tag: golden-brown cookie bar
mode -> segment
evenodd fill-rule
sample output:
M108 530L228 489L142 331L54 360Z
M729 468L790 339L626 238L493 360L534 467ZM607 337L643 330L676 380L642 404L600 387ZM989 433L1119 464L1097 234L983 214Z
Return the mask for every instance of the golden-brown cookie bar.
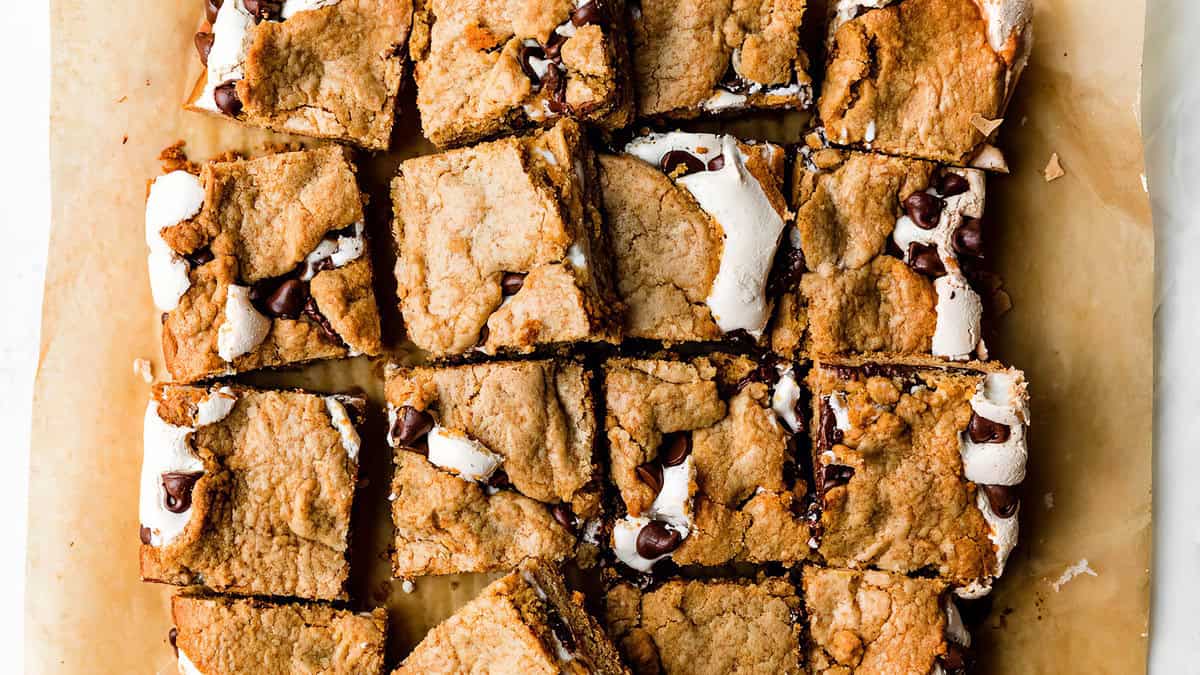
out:
M575 362L541 361L501 362L451 367L387 368L386 389L390 424L388 442L396 449L391 508L395 531L394 573L398 577L509 569L528 556L558 561L577 554L594 559L600 522L599 466L594 452L596 423L590 373Z
M800 31L806 8L806 0L754 0L734 3L729 0L640 0L631 9L634 75L638 93L638 112L641 116L683 118L748 110L807 108L812 102L812 81L808 73L808 59L800 45Z
M774 299L769 283L774 256L790 216L783 193L784 151L777 144L745 142L723 134L675 132L642 136L626 144L623 154L601 156L601 182L606 224L614 252L618 293L626 305L625 336L669 343L741 339L753 342L763 340Z
M787 355L801 351L817 356L844 354L883 354L927 357L930 362L988 357L981 335L985 304L978 292L983 230L981 223L985 200L985 175L981 170L945 167L926 161L836 149L814 144L800 149L793 174L792 197L796 212L795 227L785 236L792 266L777 275L789 282L772 328L772 348Z
M618 489L623 512L613 525L612 544L616 558L632 569L647 572L662 558L670 557L677 564L717 565L732 561L796 563L810 558L809 528L804 518L807 484L796 467L796 443L803 431L800 388L792 365L757 363L747 358L716 354L687 361L665 360L613 359L605 364L606 432L610 450L611 480Z
M141 576L144 580L180 585L202 585L215 591L328 600L346 598L351 507L359 468L360 437L357 429L365 417L365 400L343 395L318 395L295 391L267 391L227 385L198 386L161 385L156 388L144 416L144 449L140 489Z
M383 608L357 613L323 604L294 602L283 604L260 599L208 595L185 591L172 598L171 607L174 626L171 635L181 674L232 675L249 672L276 675L304 672L336 674L380 674L384 672L387 613Z
M396 101L405 69L405 49L412 24L412 0L207 0L205 28L194 37L204 70L187 98L186 108L281 132L338 140L376 150L387 150L396 112Z
M582 594L567 589L559 572L551 565L538 561L529 561L508 575L492 583L478 596L429 632L397 668L392 675L453 675L471 673L489 673L493 675L626 675L630 674L600 625L584 608Z
M531 351L539 347L578 342L617 341L623 309L612 287L608 245L598 206L599 184L596 161L577 123L564 119L549 130L404 161L392 185L399 256L396 269L402 311L410 340L436 357L460 355L473 349L486 353Z
M146 238L150 251L148 263L154 303L162 313L163 352L167 368L176 381L191 382L216 376L381 351L380 321L372 283L372 270L363 219L363 201L347 151L335 146L315 150L277 153L250 160L234 159L197 165L186 162L174 147L164 154L170 171L151 182L146 207Z
M945 583L934 579L909 578L877 571L862 571L805 566L802 578L808 640L808 672L818 675L890 675L900 673L915 675L965 673L967 652L971 640Z
M624 0L518 0L492 3L486 0L417 0L411 52L417 87L417 102L425 136L440 147L461 145L523 128L548 125L565 116L609 130L619 129L631 121L633 110L624 22Z
M673 579L646 591L630 583L618 583L608 591L605 604L607 630L625 659L636 673L662 675L722 675L728 673L762 673L797 674L807 672L802 651L803 609L797 589L786 578L766 577L757 581L741 580L695 580Z
M817 110L830 142L893 154L990 169L1004 169L1003 158L987 141L995 134L990 123L1003 117L1014 86L1026 62L1032 43L1032 2L1028 0L839 0L833 7L828 65Z
M819 527L815 538L821 558L832 566L877 569L898 573L931 573L955 586L955 592L963 597L980 597L990 591L993 580L1000 576L1017 539L1019 500L1016 489L1025 478L1029 414L1023 373L995 365L985 369L955 367L933 368L906 364L856 361L822 362L815 362L807 378L812 397L816 505Z

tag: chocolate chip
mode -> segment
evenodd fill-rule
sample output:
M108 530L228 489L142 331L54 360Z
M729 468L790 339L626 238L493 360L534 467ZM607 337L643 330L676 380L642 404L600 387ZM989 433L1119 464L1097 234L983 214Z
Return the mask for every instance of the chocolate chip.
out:
M509 296L514 295L522 289L524 281L526 275L523 273L505 272L502 276L500 284L503 296Z
M767 292L769 296L776 297L786 292L795 290L798 286L806 268L806 262L802 249L792 246L790 242L790 229L784 235L775 255L767 286Z
M993 421L973 413L968 426L968 436L974 443L1004 443L1010 438L1011 430L1008 425Z
M592 0L582 5L575 9L570 18L571 23L577 27L592 24L600 24L604 23L604 10L596 0Z
M178 658L178 648L177 644L178 630L176 627L172 627L168 634L168 639L170 644L176 655L176 658Z
M936 278L946 274L946 270L936 245L917 242L912 242L909 247L908 256L908 264L916 272L931 278Z
M550 611L547 616L547 621L552 632L564 649L568 652L574 652L576 648L576 640L570 628L565 622L557 611Z
M542 78L537 73L532 64L532 59L544 60L547 56L544 49L538 45L533 45L523 44L519 47L518 54L518 61L521 68L524 73L529 79L535 83L540 83Z
M194 473L171 472L162 474L161 479L162 485L166 493L165 508L169 511L177 514L185 512L191 507L192 499L192 492L195 484L202 474Z
M739 393L747 386L752 383L759 382L765 383L769 382L773 382L777 380L777 372L774 360L768 359L761 362L746 375L737 381L733 394Z
M818 433L819 449L823 451L829 450L835 445L844 441L844 432L836 427L836 417L827 396L822 402L822 406L818 421Z
M750 83L738 73L731 58L730 63L718 84L719 87L735 94L745 94L749 92L751 87Z
M396 420L390 431L390 437L393 445L404 446L412 446L432 430L434 426L434 418L428 413L406 405L399 408L396 415Z
M574 534L576 530L576 518L570 506L565 504L556 504L550 509L555 520L570 532Z
M683 463L692 450L692 441L690 433L684 432L678 432L665 435L659 448L658 457L664 467L673 467Z
M920 227L928 230L936 227L944 204L941 199L922 191L918 191L910 195L902 202L908 216Z
M719 171L725 166L725 160L723 155L717 155L710 160L707 164L706 167L708 171Z
M480 329L476 345L480 346L484 345L487 343L490 333L489 327L485 323Z
M139 534L141 543L146 545L150 545L152 540L152 534L150 528L144 526L140 526Z
M820 490L823 494L832 488L848 484L855 472L854 468L846 465L830 464L823 467L820 477L821 483Z
M193 266L202 266L212 261L215 257L208 247L204 247L196 250L185 256L186 260Z
M266 19L268 20L279 19L281 15L283 2L276 0L243 0L243 5L247 12L258 21Z
M965 256L982 257L983 253L983 235L980 220L972 218L964 218L961 225L956 229L952 241L952 246L957 253Z
M994 485L980 485L993 513L1002 518L1011 518L1016 514L1020 501L1014 486Z
M570 113L570 107L565 101L566 85L566 79L561 70L555 65L550 65L542 82L542 89L548 92L546 103L548 109L552 112L560 115Z
M661 465L652 462L637 466L635 470L640 480L652 489L656 495L660 492L663 486L663 469Z
M677 549L682 542L681 534L660 521L651 521L640 531L636 539L636 551L642 558L651 559L665 555Z
M218 12L223 3L223 0L205 0L205 13L207 21L211 24L216 22Z
M507 487L511 485L511 481L507 473L501 469L497 469L489 478L487 482L488 486L497 489Z
M936 190L944 197L949 197L964 193L969 190L969 184L967 180L959 174L952 172L945 172L940 178Z
M202 64L207 68L208 59L214 40L214 34L207 32L197 32L194 36L194 43L200 58Z
M331 341L339 345L344 344L341 337L334 329L329 321L320 311L313 296L309 295L303 307L303 315L318 325L325 337Z
M952 672L957 671L961 671L967 667L966 658L961 647L954 643L948 642L946 653L938 656L937 660L945 670Z
M272 316L293 319L298 318L303 310L308 299L308 291L307 284L297 279L288 279L278 286L265 300L265 306Z
M681 176L704 171L706 167L705 163L698 157L684 150L672 150L663 155L660 161L660 167L665 174L672 175ZM679 166L683 166L683 171L678 172Z
M242 104L236 90L236 84L233 80L220 85L215 88L213 93L214 101L220 111L231 116L236 116L242 111Z

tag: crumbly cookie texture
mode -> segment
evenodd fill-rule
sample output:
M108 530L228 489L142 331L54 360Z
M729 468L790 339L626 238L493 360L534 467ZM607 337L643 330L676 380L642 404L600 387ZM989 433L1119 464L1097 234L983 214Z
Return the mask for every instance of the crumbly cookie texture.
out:
M608 243L599 211L599 182L596 161L577 123L564 119L549 130L405 161L392 185L399 256L396 269L402 311L410 340L436 357L459 355L473 349L489 354L503 351L528 352L540 346L587 341L617 341L624 310L612 286Z
M735 3L728 0L642 0L631 13L634 71L638 94L639 115L683 118L706 114L751 109L804 108L812 103L812 82L807 72L808 60L800 45L800 29L806 7L806 0L755 0Z
M831 53L817 110L830 142L868 148L884 153L923 158L959 165L969 165L988 138L971 123L978 115L988 120L1003 118L1008 95L1023 64L1020 60L1026 49L997 51L989 42L989 23L976 0L904 0L869 10L839 25L831 40ZM1013 40L1027 43L1026 22L1014 28Z
M629 671L623 664L602 628L584 609L582 595L566 588L558 571L548 564L531 561L485 588L482 593L428 633L392 674L397 675L470 673L485 672L497 675L583 675L590 672L599 675L628 675Z
M646 548L642 530L664 526L678 534L674 548L659 546L657 552L681 564L716 565L731 561L795 563L809 558L809 531L802 514L807 485L795 476L792 434L773 406L773 389L778 389L782 374L772 366L761 368L747 358L717 355L686 361L612 359L605 365L606 431L610 449L611 476L627 514L614 525L617 534L630 527L630 542L624 543L614 534L618 558L636 569L648 569L659 558Z
M644 591L631 584L619 583L608 591L606 598L606 626L625 659L637 673L671 675L715 675L732 672L797 674L805 672L802 650L801 601L795 587L784 578L765 578L758 581L713 581L671 580L652 590Z
M145 461L151 473L144 468L141 573L143 580L182 585L199 584L216 591L329 600L346 598L350 515L358 472L356 419L360 420L365 402L360 399L231 387L209 390L202 387L159 385L147 415ZM177 536L162 544L148 527L160 509L187 516ZM193 460L159 474L152 463L164 460L170 450ZM164 439L170 439L175 447L163 448Z
M337 0L287 16L272 15L270 19L253 22L247 17L248 31L232 59L237 66L231 76L204 71L187 102L188 109L222 115L246 124L284 132L342 141L375 150L387 150L395 118L397 98L405 68L405 49L412 24L412 0ZM215 99L214 88L231 81L236 92L236 105ZM220 21L206 29L220 42L224 23ZM243 0L229 0L227 12L244 11ZM223 37L236 41L239 35ZM214 37L207 40L212 50Z
M380 321L373 288L370 257L362 227L364 206L348 151L334 146L315 150L278 153L255 159L213 162L201 165L196 179L203 190L203 204L195 216L167 225L147 237L158 237L151 246L151 281L155 283L153 257L165 255L186 269L186 288L175 306L163 314L163 351L167 368L176 381L189 382L211 377L362 353L374 355L381 352ZM260 327L256 335L239 335L242 316ZM330 250L335 252L318 260L309 279L303 279L308 259ZM159 196L156 180L148 204L148 216ZM230 352L223 331L239 347Z
M881 572L826 569L809 566L803 572L803 589L808 631L808 672L823 675L881 675L887 673L919 673L948 672L936 670L952 647L946 637L947 615L944 609L945 583L937 580L902 577Z
M417 86L417 101L425 136L440 147L460 145L514 130L553 123L558 118L569 117L613 131L630 123L634 108L625 35L624 0L519 0L503 3L480 0L417 0L411 51Z
M359 613L334 608L328 605L301 603L279 604L263 600L185 593L173 597L171 605L175 629L174 645L178 650L181 672L199 672L208 675L230 675L247 672L279 674L302 672L383 674L387 628L387 611L382 609ZM183 670L185 660L194 670Z
M584 535L600 516L600 489L594 478L599 469L594 454L596 426L590 374L577 364L548 361L519 361L439 368L388 368L386 386L390 420L389 441L397 449L392 508L396 537L394 571L397 577L496 570L511 567L527 556L558 561L590 546ZM488 458L486 475L467 471L478 466L479 458ZM457 444L442 439L460 439Z

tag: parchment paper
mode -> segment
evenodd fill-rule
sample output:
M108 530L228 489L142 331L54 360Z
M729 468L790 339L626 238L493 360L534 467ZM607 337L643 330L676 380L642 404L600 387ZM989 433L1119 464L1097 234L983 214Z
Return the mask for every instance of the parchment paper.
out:
M1015 306L991 343L995 354L1027 371L1033 390L1032 456L1021 514L1024 537L995 593L991 615L977 634L985 673L1135 673L1145 669L1151 511L1152 227L1141 179L1141 148L1136 117L1143 1L1037 0L1037 43L1001 139L1014 174L990 181L988 234L999 241L995 267L1005 278ZM179 104L197 69L191 38L201 6L194 0L171 2L56 0L52 3L53 85L51 146L53 218L32 432L27 600L27 664L30 672L79 673L172 672L167 599L172 589L138 581L137 489L141 455L141 419L149 388L130 368L134 358L149 358L162 374L157 325L146 278L143 209L145 179L158 173L156 153L175 139L186 139L192 156L201 160L223 149L253 149L274 136L181 111ZM487 582L485 575L420 579L411 595L386 586L386 498L390 461L378 415L363 454L367 484L357 508L353 592L363 603L389 602L393 624L390 653L395 659ZM430 150L419 139L410 90L398 133L404 151L371 161L363 174L378 196L371 210L382 291L390 284L385 183L401 156ZM251 379L257 384L304 385L327 391L358 386L380 400L372 365L361 358L349 367L341 363ZM737 126L778 140L783 126L759 118ZM1061 156L1067 175L1047 185L1041 174L1053 151ZM1081 575L1055 589L1053 581L1084 558L1097 576ZM395 316L387 294L382 310Z

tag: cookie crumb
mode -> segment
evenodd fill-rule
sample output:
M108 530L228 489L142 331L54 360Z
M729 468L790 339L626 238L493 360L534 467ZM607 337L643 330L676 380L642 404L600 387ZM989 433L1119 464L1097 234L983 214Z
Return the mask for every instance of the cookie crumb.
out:
M402 583L402 589L404 593L409 594L413 593L415 589L415 584L411 580L405 579Z
M989 119L984 117L978 113L974 113L970 121L971 123L984 137L990 137L993 132L1003 123L1004 118L994 119Z
M1061 164L1059 157L1057 153L1052 153L1051 157L1044 170L1045 181L1049 183L1054 181L1064 176L1065 172Z
M135 358L132 364L133 373L139 377L148 384L152 384L154 380L153 368L150 361L144 358Z
M1099 575L1090 567L1087 559L1083 558L1078 562L1067 568L1059 578L1051 584L1055 592L1059 592L1061 587L1078 576L1086 574L1095 577Z

